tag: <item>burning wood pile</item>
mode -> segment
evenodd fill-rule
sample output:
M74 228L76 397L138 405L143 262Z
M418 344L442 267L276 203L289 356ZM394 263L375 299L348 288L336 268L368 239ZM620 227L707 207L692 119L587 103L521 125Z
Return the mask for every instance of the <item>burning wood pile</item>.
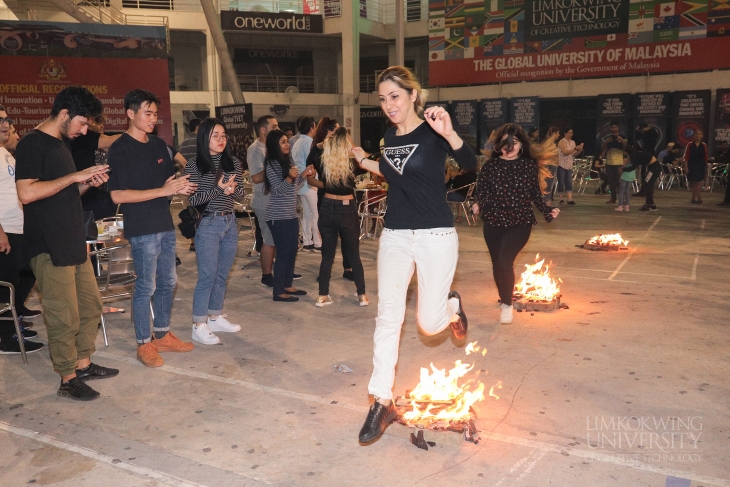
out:
M611 251L628 250L628 241L624 240L618 232L617 234L601 235L595 236L587 240L582 247L589 250L600 251Z
M529 310L540 311L557 309L561 307L560 300L561 296L558 282L562 283L561 278L556 280L550 276L550 265L545 264L545 259L540 260L540 253L535 256L535 264L525 264L526 270L521 274L521 278L519 282L515 284L515 288L513 294L513 304L516 310Z
M475 365L463 363L458 359L450 370L440 369L431 364L429 368L421 367L420 372L420 381L412 391L407 391L405 396L396 398L396 406L399 410L398 422L406 426L420 430L449 431L463 434L465 440L477 443L479 439L474 421L476 413L472 406L476 403L485 399L485 384L478 380L479 372L472 379L462 380L474 369ZM465 349L466 355L475 354L486 355L487 350L472 342ZM495 388L501 388L501 381L490 390L489 395L499 399L493 392ZM423 448L419 443L413 443ZM423 434L417 436L422 439Z

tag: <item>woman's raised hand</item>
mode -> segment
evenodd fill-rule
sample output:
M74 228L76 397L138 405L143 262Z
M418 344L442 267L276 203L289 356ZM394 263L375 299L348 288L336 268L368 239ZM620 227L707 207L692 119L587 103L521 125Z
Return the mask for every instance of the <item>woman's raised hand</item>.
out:
M313 165L308 165L305 170L302 174L303 177L313 176L315 174L315 170Z
M444 108L439 106L434 106L427 108L424 112L424 117L427 123L440 135L446 138L450 137L453 133L453 128L450 116Z
M295 166L291 166L288 173L288 177L292 178L290 179L295 179L298 177L299 173L298 168Z

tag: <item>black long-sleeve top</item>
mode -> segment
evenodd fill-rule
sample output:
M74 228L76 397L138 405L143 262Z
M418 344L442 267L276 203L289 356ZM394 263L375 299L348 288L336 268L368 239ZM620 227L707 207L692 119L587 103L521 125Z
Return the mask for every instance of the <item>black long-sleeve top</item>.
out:
M483 165L478 177L474 197L480 208L481 219L491 226L506 227L521 225L536 225L537 221L532 207L533 203L543 215L546 221L550 222L553 218L551 214L552 208L545 204L539 185L537 164L530 159L520 158L508 161L501 158L492 158Z
M211 156L216 167L216 171L210 171L204 174L200 174L197 166L195 157L191 158L186 165L186 174L190 175L189 181L199 185L194 194L189 197L191 205L196 206L207 204L205 211L233 211L235 200L244 198L244 190L242 176L242 166L240 162L237 158L233 157L234 167L234 172L223 171L224 181L230 180L228 178L235 177L237 185L234 190L234 194L225 194L218 184L216 178L217 168L220 163L221 154Z
M396 127L390 128L384 135L385 146L382 157L379 162L379 170L388 182L388 207L385 218L385 227L391 229L404 229L408 230L453 227L453 215L446 201L446 189L444 183L444 168L447 155L452 155L461 168L469 170L476 167L476 156L472 148L465 143L457 150L453 150L445 139L436 133L425 121L408 134L400 136L396 135Z

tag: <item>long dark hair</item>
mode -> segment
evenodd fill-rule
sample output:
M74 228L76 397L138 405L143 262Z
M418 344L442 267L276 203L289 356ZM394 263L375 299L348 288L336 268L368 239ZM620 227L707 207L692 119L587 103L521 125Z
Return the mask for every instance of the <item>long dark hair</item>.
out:
M544 191L546 186L545 178L551 177L547 164L555 164L558 158L557 146L549 139L540 144L533 144L529 138L519 125L509 123L503 126L498 129L495 134L495 146L492 156L493 161L500 158L503 148L510 152L514 147L515 138L522 144L522 157L537 165L538 169L538 178L541 189ZM507 135L506 140L502 140L505 135Z
M284 132L278 129L268 133L266 139L266 156L264 162L264 194L269 194L271 185L268 177L267 170L269 166L278 167L281 169L283 178L287 178L289 170L292 166L291 153L284 155L281 150L280 143L281 138L287 136Z
M212 159L209 146L211 137L215 126L219 125L223 127L224 131L226 130L225 124L220 119L208 117L201 122L198 129L197 140L196 165L199 173L203 174L216 171L216 167ZM221 155L220 165L223 171L232 172L235 170L234 162L229 149L229 145L227 143Z
M318 122L316 132L312 144L312 148L313 148L324 141L329 131L335 130L338 123L336 119L332 119L328 117L324 117Z

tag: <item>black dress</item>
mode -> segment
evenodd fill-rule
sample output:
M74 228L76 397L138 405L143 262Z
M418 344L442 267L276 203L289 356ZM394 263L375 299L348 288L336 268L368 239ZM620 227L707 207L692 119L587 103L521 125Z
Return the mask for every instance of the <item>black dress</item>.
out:
M705 180L706 174L707 148L706 144L702 141L698 146L693 142L686 147L686 152L688 172L687 177L690 182L700 182Z

